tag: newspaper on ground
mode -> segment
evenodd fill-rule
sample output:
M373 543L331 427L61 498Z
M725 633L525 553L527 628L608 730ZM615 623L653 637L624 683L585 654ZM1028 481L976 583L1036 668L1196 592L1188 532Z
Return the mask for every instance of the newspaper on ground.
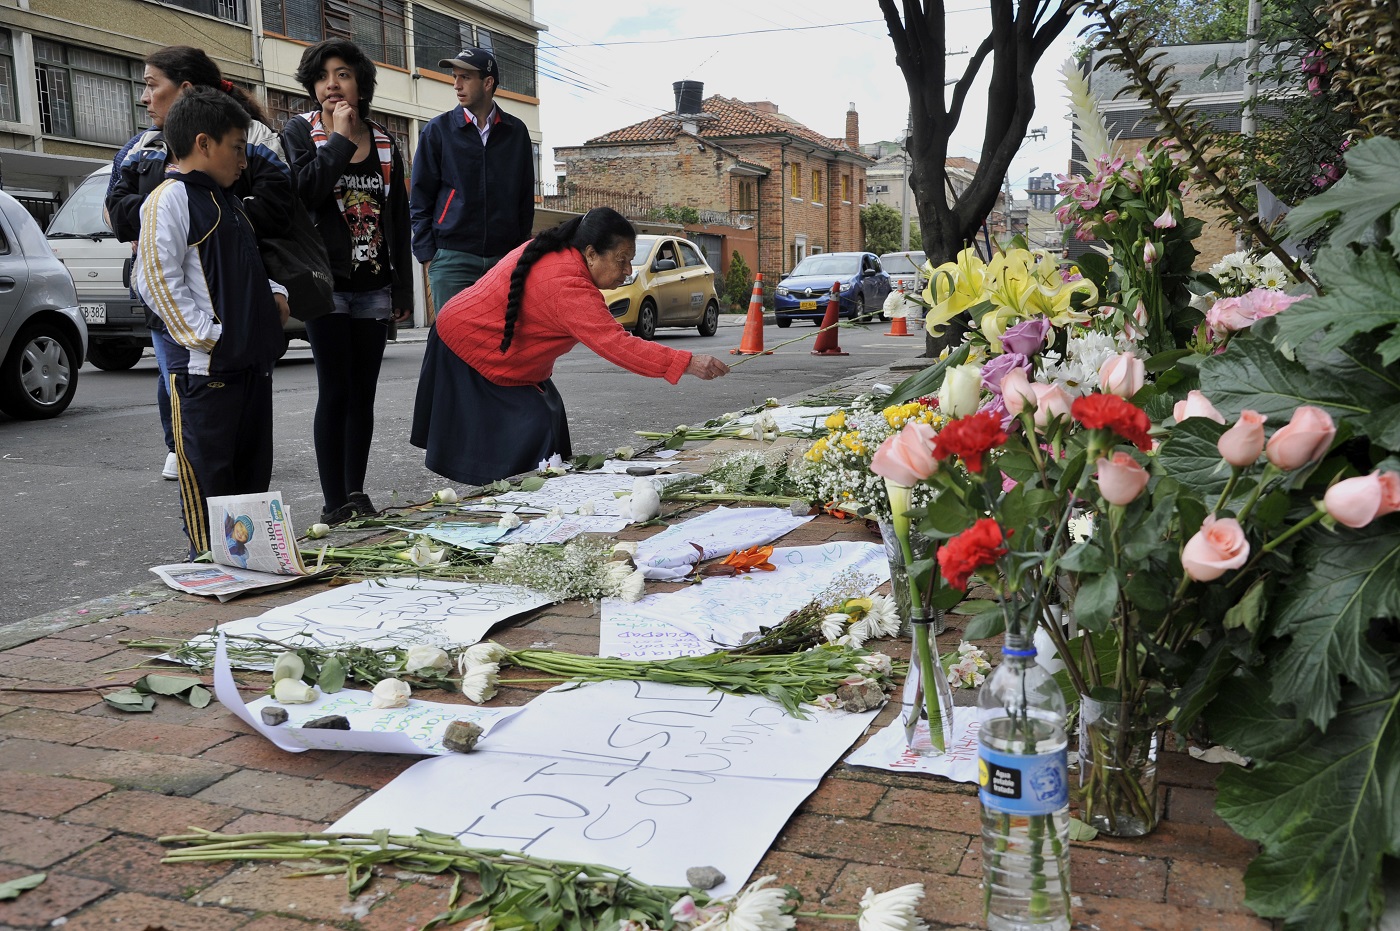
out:
M187 593L218 598L222 602L252 591L269 591L290 586L333 570L311 571L302 561L289 509L284 505L282 492L210 497L207 502L212 564L199 562L158 566L150 569L171 588Z

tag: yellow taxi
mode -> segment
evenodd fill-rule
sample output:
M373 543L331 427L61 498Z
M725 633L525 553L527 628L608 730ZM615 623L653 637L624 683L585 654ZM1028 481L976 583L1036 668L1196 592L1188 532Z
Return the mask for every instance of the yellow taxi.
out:
M683 238L671 236L643 235L637 238L631 273L619 287L601 292L611 313L623 326L641 338L651 339L658 327L696 327L702 336L714 336L718 327L719 303L715 285L715 274L695 244Z

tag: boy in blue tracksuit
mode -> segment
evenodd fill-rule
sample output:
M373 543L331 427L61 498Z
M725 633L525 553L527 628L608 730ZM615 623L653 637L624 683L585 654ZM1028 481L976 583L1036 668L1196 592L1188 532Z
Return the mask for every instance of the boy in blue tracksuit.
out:
M271 369L283 349L282 325L289 314L284 288L267 280L252 228L239 200L227 193L246 165L246 134L251 121L234 99L211 88L186 89L166 116L163 136L180 169L149 193L141 209L141 234L132 283L148 307L161 318L164 329L153 334L167 352L173 428L179 469L182 510L192 558L210 549L207 497L268 491L273 457Z

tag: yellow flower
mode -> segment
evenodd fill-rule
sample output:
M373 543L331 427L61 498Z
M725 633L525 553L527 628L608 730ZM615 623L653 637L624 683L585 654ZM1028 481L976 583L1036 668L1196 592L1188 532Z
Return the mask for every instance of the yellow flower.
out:
M866 448L858 433L852 431L841 436L840 441L841 445L852 452L858 455L864 455Z
M817 462L822 461L828 445L828 437L823 437L818 439L804 455L806 461Z
M834 431L839 430L846 425L846 414L844 410L838 409L829 415L825 421L825 425L828 431Z
M892 429L898 430L903 427L909 420L917 415L924 406L916 402L910 402L905 404L895 405L884 409L883 416Z
M974 305L985 301L984 286L987 267L972 247L962 251L954 262L945 263L934 269L924 293L924 297L929 306L925 316L925 327L931 335L940 336L944 325Z

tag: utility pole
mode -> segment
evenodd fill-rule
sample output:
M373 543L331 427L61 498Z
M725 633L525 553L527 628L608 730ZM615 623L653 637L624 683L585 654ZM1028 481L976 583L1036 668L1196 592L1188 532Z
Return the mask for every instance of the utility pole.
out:
M1254 100L1258 93L1258 69L1259 33L1261 28L1262 10L1261 0L1248 0L1245 64L1246 70L1245 103L1241 118L1241 133L1245 136L1254 136L1256 129L1256 118Z
M909 207L910 181L910 158L909 147L912 131L912 109L907 115L906 131L902 145L902 199L901 251L910 251L910 211Z

